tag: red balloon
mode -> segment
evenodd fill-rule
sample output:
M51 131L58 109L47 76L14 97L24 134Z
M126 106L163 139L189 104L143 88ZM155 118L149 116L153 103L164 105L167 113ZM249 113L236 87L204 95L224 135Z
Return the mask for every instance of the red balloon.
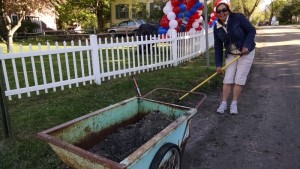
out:
M181 25L182 23L182 19L178 17L174 19L178 22L178 25Z
M193 6L193 4L188 4L186 5L187 7L188 12Z
M216 20L218 18L214 16L213 15L212 20Z
M204 9L204 5L203 5L199 8L197 9L199 10L203 10Z
M171 0L171 3L173 7L175 7L179 6L181 2L178 0Z
M197 31L201 31L202 29L202 27L200 26L197 28L196 29Z
M199 19L201 16L199 12L196 12L193 16L195 19Z
M187 23L186 28L187 29L192 27L192 23Z
M192 15L188 20L189 23L193 23L195 20L195 19Z
M161 20L160 25L165 28L168 28L169 26L169 21L167 17L163 17Z
M182 11L181 10L179 6L177 6L173 8L173 12L176 14L178 14Z
M212 25L213 21L209 21L209 23L207 24Z

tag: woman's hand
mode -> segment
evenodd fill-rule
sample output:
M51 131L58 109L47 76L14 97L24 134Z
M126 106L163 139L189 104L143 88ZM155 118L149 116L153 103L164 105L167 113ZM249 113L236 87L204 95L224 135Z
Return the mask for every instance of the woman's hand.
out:
M242 57L243 55L247 55L249 52L248 48L244 47L243 46L241 53Z
M216 72L220 74L224 74L224 70L223 72L222 67L216 67Z

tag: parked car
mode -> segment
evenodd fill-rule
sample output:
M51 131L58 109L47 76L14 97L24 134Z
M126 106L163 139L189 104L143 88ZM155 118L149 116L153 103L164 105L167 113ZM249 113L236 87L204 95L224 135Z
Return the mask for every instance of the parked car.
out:
M137 19L135 20L129 20L123 21L116 26L112 27L108 29L108 33L110 33L112 37L115 37L117 35L135 35L140 25L143 24L148 23L145 20L141 19Z

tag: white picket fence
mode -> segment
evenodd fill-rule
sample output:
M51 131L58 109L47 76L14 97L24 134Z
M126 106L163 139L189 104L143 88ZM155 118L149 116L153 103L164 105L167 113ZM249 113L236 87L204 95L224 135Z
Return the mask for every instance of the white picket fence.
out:
M80 40L76 46L72 40L69 46L65 41L61 47L56 42L54 47L47 43L46 50L42 49L42 45L38 43L38 49L35 51L31 45L28 46L29 51L25 53L23 45L19 47L19 53L12 50L8 54L4 54L0 48L0 58L6 87L5 94L10 101L15 94L20 98L24 95L30 97L33 92L38 95L42 92L48 93L48 90L64 90L65 87L72 88L73 86L86 85L86 83L91 83L101 84L101 82L110 79L163 68L173 66L198 56L205 51L205 31L200 31L195 34L179 33L170 38L164 38L161 36L129 37L123 38L97 39L97 35L90 35L90 39L85 41L84 46ZM213 37L212 30L209 30L209 47L213 47Z

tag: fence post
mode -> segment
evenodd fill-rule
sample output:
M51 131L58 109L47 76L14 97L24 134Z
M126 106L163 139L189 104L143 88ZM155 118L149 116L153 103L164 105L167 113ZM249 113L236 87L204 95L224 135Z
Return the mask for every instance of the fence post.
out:
M4 134L5 138L9 138L11 136L10 123L8 111L6 101L5 93L5 88L3 74L2 60L0 59L0 108L1 116L3 124ZM2 49L1 47L0 49L0 58L2 54L3 54Z
M95 79L95 83L99 85L101 84L101 80L100 67L99 57L98 53L98 49L97 44L98 46L97 37L96 35L90 35L91 54L92 56L92 66Z
M175 30L173 31L171 31L171 38L173 39L172 44L172 53L173 61L173 65L176 66L178 65L178 57L177 50L178 52L177 47L178 49L177 42L177 31Z

